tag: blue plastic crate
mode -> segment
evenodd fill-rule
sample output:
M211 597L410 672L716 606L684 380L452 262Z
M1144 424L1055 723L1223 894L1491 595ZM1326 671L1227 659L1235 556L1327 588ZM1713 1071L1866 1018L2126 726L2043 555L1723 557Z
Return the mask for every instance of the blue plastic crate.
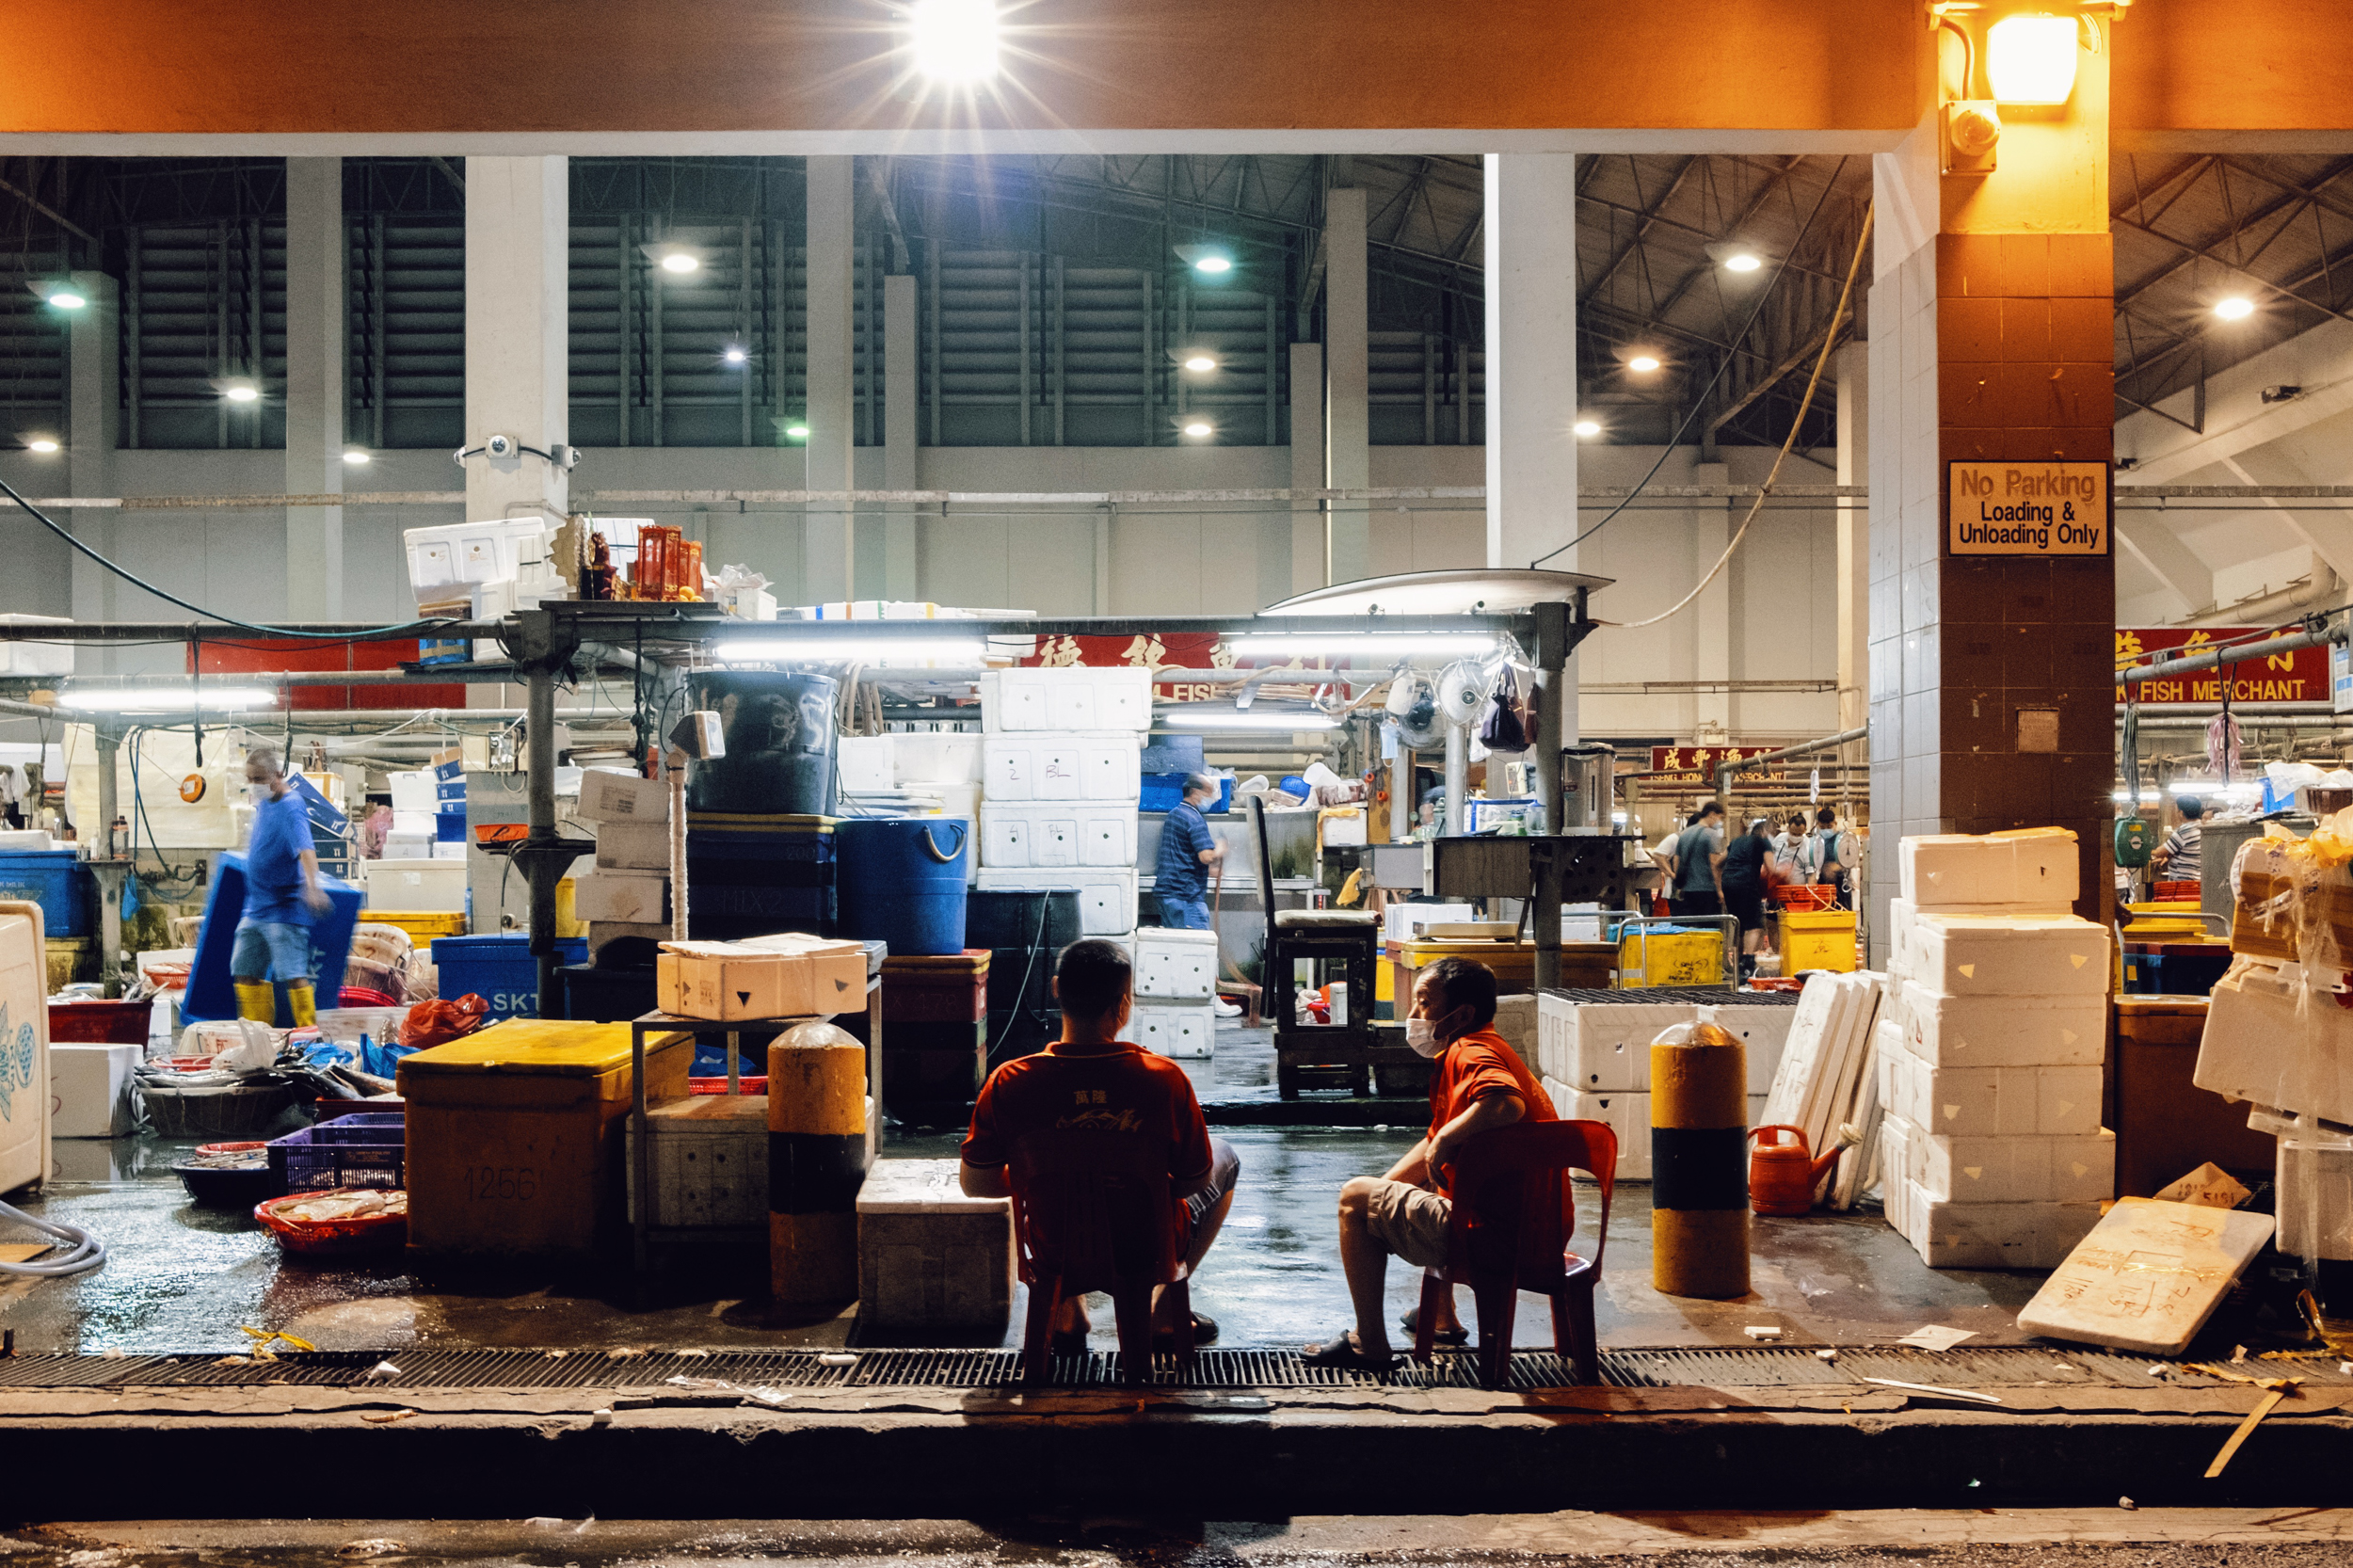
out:
M443 804L443 809L450 803L461 805L467 800L466 782L462 776L456 779L436 779L437 800Z
M1140 809L1148 812L1166 812L1181 803L1187 772L1146 776L1142 778ZM1220 795L1208 808L1210 812L1221 813L1229 809L1233 792L1233 780L1229 777L1220 777Z
M79 938L94 934L96 918L96 888L94 876L73 850L0 853L0 899L35 903L41 907L44 936L51 938Z
M470 662L472 656L471 640L463 638L421 638L419 643L420 656L419 663L425 665L452 664Z
M436 812L436 837L438 842L464 842L467 839L467 816L463 808L454 811L445 809Z
M440 995L452 1000L471 993L483 997L489 1004L489 1021L512 1017L540 1017L537 959L530 952L528 934L508 934L439 937L431 943L433 960L439 971ZM559 965L584 964L588 946L583 937L556 941Z
M357 1113L323 1123L269 1143L265 1151L280 1192L347 1188L405 1189L405 1112Z

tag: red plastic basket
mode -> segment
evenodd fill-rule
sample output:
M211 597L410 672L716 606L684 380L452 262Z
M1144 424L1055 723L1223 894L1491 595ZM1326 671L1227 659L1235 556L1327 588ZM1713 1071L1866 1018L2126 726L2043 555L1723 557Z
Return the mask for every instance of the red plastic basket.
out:
M2153 891L2155 902L2196 902L2201 897L2201 883L2197 880L2160 880L2153 884Z
M714 1077L693 1077L688 1080L690 1095L700 1096L724 1096L727 1092L727 1080L724 1076ZM767 1078L763 1076L739 1076L738 1084L741 1095L748 1096L764 1096L767 1092Z
M1775 885L1770 890L1775 901L1785 908L1802 910L1826 910L1833 907L1835 903L1835 889L1826 886L1801 884Z
M406 1243L407 1215L375 1215L337 1221L304 1222L282 1217L275 1211L281 1207L335 1195L335 1191L303 1191L257 1205L254 1219L276 1235L286 1252L315 1256L355 1256L397 1249Z
M346 985L341 988L339 995L340 1004L343 1008L388 1008L399 1005L393 997L385 992L372 988Z

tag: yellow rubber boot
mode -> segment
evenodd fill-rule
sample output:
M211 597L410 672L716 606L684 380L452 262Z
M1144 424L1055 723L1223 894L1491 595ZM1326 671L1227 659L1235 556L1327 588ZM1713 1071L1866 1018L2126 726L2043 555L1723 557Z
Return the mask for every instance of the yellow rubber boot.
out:
M266 1024L275 1024L275 994L271 984L265 981L258 983L237 982L234 986L237 995L239 1016Z
M295 1026L298 1028L312 1027L315 1022L314 995L312 984L305 984L288 985L289 1004Z

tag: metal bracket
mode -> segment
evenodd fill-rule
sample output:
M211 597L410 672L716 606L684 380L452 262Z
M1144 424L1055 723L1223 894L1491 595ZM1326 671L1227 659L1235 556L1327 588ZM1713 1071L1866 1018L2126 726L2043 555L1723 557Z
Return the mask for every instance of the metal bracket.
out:
M544 609L520 612L503 620L497 640L521 674L542 669L552 673L567 669L581 645L578 625L570 616L560 617Z

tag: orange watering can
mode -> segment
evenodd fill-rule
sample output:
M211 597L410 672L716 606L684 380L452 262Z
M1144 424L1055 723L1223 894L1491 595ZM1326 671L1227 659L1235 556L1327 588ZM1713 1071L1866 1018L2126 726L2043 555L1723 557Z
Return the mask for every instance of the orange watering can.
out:
M1833 1168L1849 1139L1843 1133L1837 1144L1817 1159L1810 1155L1804 1131L1798 1127L1776 1124L1752 1128L1749 1137L1785 1132L1795 1143L1767 1143L1758 1144L1752 1153L1749 1185L1752 1208L1757 1215L1803 1216L1814 1207L1814 1192L1823 1176Z

